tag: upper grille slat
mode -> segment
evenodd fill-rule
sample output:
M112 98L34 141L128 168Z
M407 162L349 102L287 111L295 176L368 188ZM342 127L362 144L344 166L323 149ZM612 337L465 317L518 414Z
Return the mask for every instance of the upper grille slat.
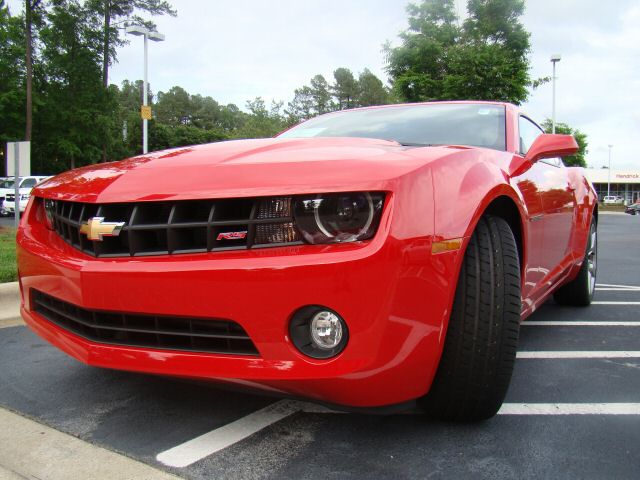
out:
M31 289L32 309L46 319L62 328L90 340L101 343L161 349L258 356L258 351L250 338L239 324L230 320L174 317L88 310L63 301L39 291Z
M275 243L273 235L268 236L263 233L282 228L295 233L280 235L285 240L277 245L302 243L294 231L295 222L292 215L291 198L285 197L258 198L121 203L107 204L94 204L54 200L54 229L68 243L91 256L109 258L127 256L141 256L207 252L264 247ZM91 240L79 232L82 224L95 217L103 217L105 222L126 222L117 236L104 235L101 241ZM271 201L277 202L277 208L269 210L265 205Z

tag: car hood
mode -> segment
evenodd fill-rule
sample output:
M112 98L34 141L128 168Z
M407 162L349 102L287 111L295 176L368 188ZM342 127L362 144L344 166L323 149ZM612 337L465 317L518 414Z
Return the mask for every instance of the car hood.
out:
M166 150L132 158L128 160L85 167L63 173L44 182L36 187L32 194L54 199L104 203L130 201L148 201L278 195L358 190L387 190L393 180L444 156L453 155L469 147L404 147L393 141L358 138L333 138L269 139L231 141Z

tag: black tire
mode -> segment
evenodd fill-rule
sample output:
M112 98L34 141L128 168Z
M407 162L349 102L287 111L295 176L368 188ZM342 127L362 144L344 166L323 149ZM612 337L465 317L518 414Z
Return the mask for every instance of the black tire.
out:
M589 236L582 266L576 278L558 289L554 294L554 299L557 304L575 306L587 306L591 304L594 294L597 270L597 224L594 217L590 225Z
M443 354L431 390L418 401L427 415L437 419L453 421L475 421L487 419L495 415L502 404L510 382L517 349L521 309L520 272L518 251L513 233L505 220L487 214L479 222L467 248L458 280L454 303L448 327Z

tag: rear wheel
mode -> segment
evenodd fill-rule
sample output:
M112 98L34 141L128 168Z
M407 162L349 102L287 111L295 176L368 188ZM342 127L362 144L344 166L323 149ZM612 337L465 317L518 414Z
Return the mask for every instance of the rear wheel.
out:
M594 217L591 223L585 255L582 266L576 278L560 288L554 294L554 300L558 303L563 305L580 306L588 306L592 302L595 289L597 269L597 225Z
M471 421L489 418L496 414L502 403L510 381L517 349L521 308L519 257L514 235L506 221L498 217L486 215L479 222L467 248L458 280L453 308L450 318L442 357L431 390L419 402L429 416L445 420Z

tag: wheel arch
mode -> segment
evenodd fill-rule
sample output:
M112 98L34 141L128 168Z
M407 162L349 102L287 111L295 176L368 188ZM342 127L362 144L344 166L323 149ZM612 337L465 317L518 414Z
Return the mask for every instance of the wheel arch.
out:
M462 246L464 251L481 218L485 215L490 214L504 219L510 227L515 239L519 256L521 277L524 278L524 271L527 259L527 246L526 213L521 200L518 195L509 185L502 184L486 194L483 201L479 203L478 207L473 215L465 233L465 244Z
M507 222L514 236L517 248L520 264L521 277L523 275L525 253L524 246L524 229L523 218L519 210L515 201L510 197L506 195L500 195L492 200L484 211L482 215L488 214L499 217Z

